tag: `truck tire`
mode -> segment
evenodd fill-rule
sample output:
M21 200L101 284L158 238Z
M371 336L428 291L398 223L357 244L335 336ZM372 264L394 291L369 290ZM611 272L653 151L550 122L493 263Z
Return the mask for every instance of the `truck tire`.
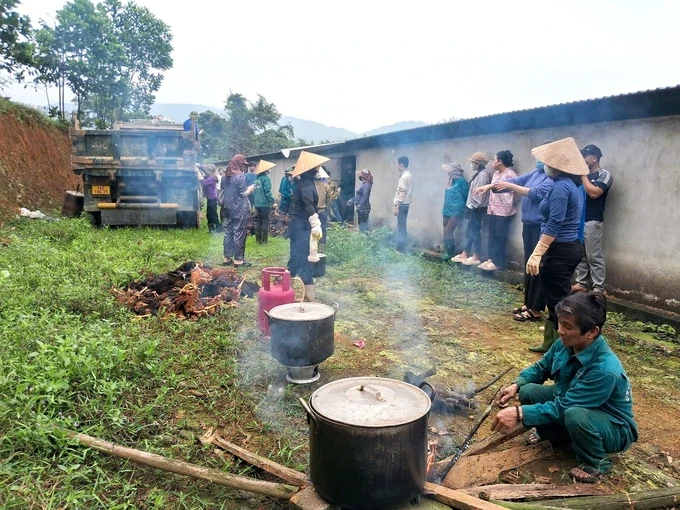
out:
M200 228L200 211L182 211L177 213L177 226L184 229L195 228L197 229Z
M90 221L93 226L100 227L101 225L101 212L91 212L90 214L89 212L89 217Z

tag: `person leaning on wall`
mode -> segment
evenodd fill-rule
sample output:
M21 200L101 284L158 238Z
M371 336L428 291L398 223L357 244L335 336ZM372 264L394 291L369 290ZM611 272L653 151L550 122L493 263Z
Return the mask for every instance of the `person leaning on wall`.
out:
M397 168L400 174L398 185L394 200L394 216L397 217L397 242L396 251L400 253L405 253L407 248L408 235L407 234L407 220L410 207L412 200L412 191L413 187L412 174L409 168L409 157L403 156L398 159Z
M444 261L449 261L455 255L455 231L458 225L462 224L466 209L466 202L469 190L468 184L464 177L464 169L458 162L452 162L449 156L445 155L442 169L447 173L447 184L444 193L444 204L442 209L443 223L443 235L444 253L442 257Z

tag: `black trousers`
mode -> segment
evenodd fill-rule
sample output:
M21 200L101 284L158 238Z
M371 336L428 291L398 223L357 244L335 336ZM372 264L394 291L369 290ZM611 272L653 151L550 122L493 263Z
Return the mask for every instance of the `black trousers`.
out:
M510 223L515 216L501 216L489 215L489 256L495 265L501 268L505 267L506 263L506 249Z
M545 301L539 275L533 276L525 272L524 285L524 303L529 310L543 311L545 307ZM525 266L539 241L541 233L541 224L534 225L524 223L522 233L524 252L524 260Z
M397 250L401 251L405 251L407 246L407 221L409 210L410 205L400 205L398 209L397 226Z
M357 207L358 225L361 232L364 232L368 230L368 226L369 216L371 209L370 203L363 206Z
M311 230L308 220L295 216L291 216L288 228L288 233L290 240L290 258L288 264L288 268L292 277L299 276L305 285L310 285L314 284L313 275L313 267L312 263L308 261Z
M254 227L255 231L256 239L258 243L265 243L268 241L269 225L271 210L268 206L267 208L258 207L256 210L256 217Z
M470 256L474 253L481 257L481 232L483 219L487 214L487 207L475 209L467 209L466 217L468 218L465 235L466 242L464 250Z
M541 261L539 276L543 293L548 311L548 318L553 324L556 331L558 326L555 308L560 301L571 294L571 279L583 255L583 244L579 241L564 243L553 242Z
M218 215L217 208L218 199L207 199L207 208L206 215L208 223L209 232L218 231L218 233L221 229L221 223Z

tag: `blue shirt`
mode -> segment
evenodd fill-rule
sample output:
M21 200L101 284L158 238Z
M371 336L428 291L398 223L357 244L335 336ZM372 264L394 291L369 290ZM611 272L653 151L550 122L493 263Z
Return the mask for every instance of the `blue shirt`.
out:
M564 425L564 410L575 407L600 410L608 414L612 422L622 426L628 432L628 442L624 449L639 438L633 411L633 404L631 388L627 375L620 361L610 348L603 337L599 336L594 342L577 354L569 347L564 346L561 340L556 341L541 360L521 372L515 382L520 388L526 384L542 384L549 379L554 381L554 399L542 404L522 405L523 423L528 427L555 424Z
M254 172L246 172L245 175L246 184L249 186L255 183L257 176Z
M190 117L183 124L183 130L187 132L191 132L192 130L192 123L194 124L194 128L193 137L197 140L199 136L199 132L198 123L193 121Z
M446 189L443 208L442 215L448 217L455 216L457 217L464 216L466 209L466 203L469 190L469 186L466 180L462 177L454 180L450 189Z
M531 225L540 225L543 218L539 209L541 202L548 194L552 188L554 183L545 173L543 169L536 169L533 171L508 180L507 182L530 189L528 196L522 197L521 206L521 221L526 224Z
M560 175L554 179L554 185L546 197L542 200L539 208L542 216L541 233L554 237L556 242L564 243L579 240L579 233L584 207L583 193L577 187L571 178Z

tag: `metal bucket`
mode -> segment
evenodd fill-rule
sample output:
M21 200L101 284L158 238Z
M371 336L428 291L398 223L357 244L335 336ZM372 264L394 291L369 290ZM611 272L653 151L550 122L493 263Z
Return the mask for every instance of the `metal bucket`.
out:
M84 194L76 191L66 191L63 206L61 212L62 216L73 218L79 217L83 211L84 205Z

